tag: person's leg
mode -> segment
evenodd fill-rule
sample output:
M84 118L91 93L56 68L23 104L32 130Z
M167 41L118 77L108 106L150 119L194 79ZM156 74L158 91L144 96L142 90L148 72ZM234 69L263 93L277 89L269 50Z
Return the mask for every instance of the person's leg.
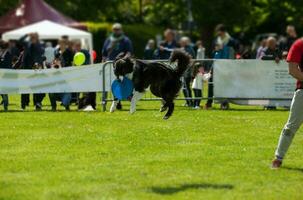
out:
M190 85L191 78L185 77L184 76L183 87L183 93L185 98L192 98L192 95ZM193 106L193 104L192 100L186 100L187 106Z
M34 100L34 104L36 108L36 110L41 110L42 108L42 102L45 96L45 94L34 94L34 98L33 96Z
M191 81L191 77L188 77L186 81L186 84L188 93L188 97L191 98L192 98L192 91L190 85ZM189 100L190 107L191 106L193 106L193 100Z
M30 95L28 94L21 94L21 108L23 109L27 108L25 107L29 105L29 103Z
M212 100L213 96L213 82L212 84L213 80L213 76L209 79L208 86L208 96L209 100L208 98L207 102L205 106L206 106L206 110L208 108L211 108L212 107L213 99Z
M7 94L3 94L1 95L2 97L4 109L6 112L8 110L8 106L9 102L8 95Z
M49 99L51 104L52 110L52 111L56 111L57 106L56 103L56 94L52 93L49 93Z
M287 152L291 144L295 134L303 122L303 112L302 114L303 106L303 90L297 90L294 95L291 105L290 111L289 118L284 128L281 133L278 145L276 150L275 155L277 159L282 160Z
M62 103L66 110L68 110L71 108L69 107L71 102L72 97L71 93L64 93L62 94L61 95L61 99Z
M200 107L201 98L200 100L201 97L202 99L202 90L198 89L194 89L195 97L195 98L199 98L200 99L196 99L195 102L195 107Z

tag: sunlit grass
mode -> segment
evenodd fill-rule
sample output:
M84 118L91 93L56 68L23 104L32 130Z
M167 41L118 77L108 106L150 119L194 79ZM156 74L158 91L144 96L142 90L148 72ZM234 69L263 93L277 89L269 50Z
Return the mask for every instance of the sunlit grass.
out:
M138 106L138 112L133 115L128 114L128 103L124 103L124 110L112 114L100 111L91 113L77 112L75 106L70 113L64 111L55 113L46 111L40 112L34 112L32 107L27 112L19 112L20 103L18 97L11 97L10 113L1 112L0 151L0 199L30 200L37 199L132 199L262 199L302 199L303 179L303 137L300 130L296 137L282 169L273 172L269 167L280 132L289 113L283 110L275 111L265 111L258 107L242 107L233 105L231 111L209 110L192 110L181 106L184 102L178 100L175 114L167 121L162 120L162 114L158 112L159 102L140 102ZM44 110L50 110L46 99Z

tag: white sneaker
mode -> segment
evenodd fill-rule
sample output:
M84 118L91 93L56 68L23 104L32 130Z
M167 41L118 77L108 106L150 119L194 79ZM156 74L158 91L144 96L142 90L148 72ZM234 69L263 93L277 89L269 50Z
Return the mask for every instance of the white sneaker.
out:
M113 101L111 107L110 108L110 112L113 113L116 109L118 102L117 101Z
M199 106L195 106L194 109L196 110L200 110L202 108Z
M95 111L91 105L89 105L84 109L82 110L85 112L90 112Z

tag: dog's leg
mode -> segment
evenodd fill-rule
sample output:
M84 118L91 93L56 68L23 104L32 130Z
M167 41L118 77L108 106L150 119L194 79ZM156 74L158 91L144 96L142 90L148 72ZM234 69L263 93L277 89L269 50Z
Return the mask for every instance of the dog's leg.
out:
M110 112L113 113L116 109L118 102L118 100L113 100L112 104L110 108Z
M174 110L174 103L173 102L169 102L168 105L168 110L166 114L166 115L162 118L166 120L169 119L169 118L172 114Z
M137 91L135 91L131 101L130 114L133 114L136 110L136 106L137 102L141 99L144 94L145 93L141 93Z
M162 105L160 109L160 112L163 112L167 110L168 108L168 106L165 100L164 99L160 100L162 101Z

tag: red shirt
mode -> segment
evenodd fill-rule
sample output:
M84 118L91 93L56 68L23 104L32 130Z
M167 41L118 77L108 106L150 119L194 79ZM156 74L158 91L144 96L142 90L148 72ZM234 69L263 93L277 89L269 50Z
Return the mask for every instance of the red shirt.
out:
M294 42L294 43L291 47L288 54L287 58L287 62L291 62L296 63L298 64L302 72L303 72L303 39L299 39ZM297 89L303 89L303 82L302 82L298 80L297 83Z

